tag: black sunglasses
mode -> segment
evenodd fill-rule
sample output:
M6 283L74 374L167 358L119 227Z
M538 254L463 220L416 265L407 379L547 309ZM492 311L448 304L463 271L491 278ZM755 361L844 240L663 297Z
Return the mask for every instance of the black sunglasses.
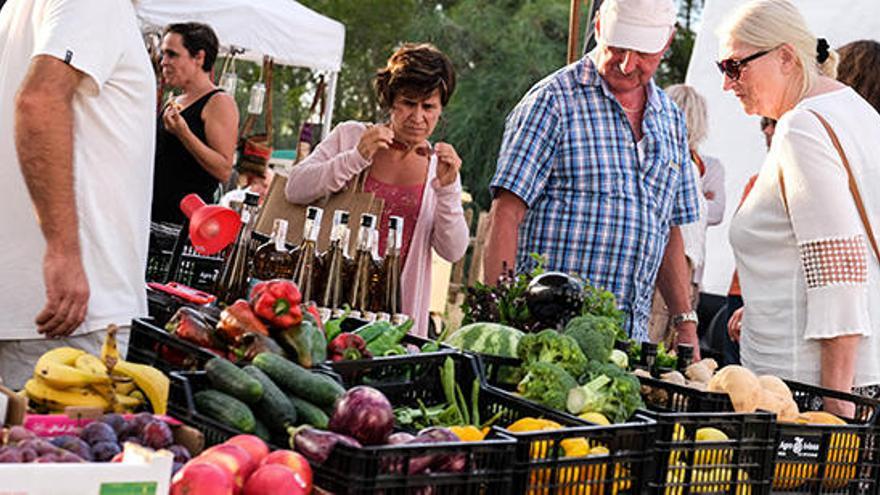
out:
M759 58L767 54L773 50L771 49L757 52L740 60L729 58L716 63L716 64L723 75L727 75L731 80L736 81L740 78L742 69L750 62Z

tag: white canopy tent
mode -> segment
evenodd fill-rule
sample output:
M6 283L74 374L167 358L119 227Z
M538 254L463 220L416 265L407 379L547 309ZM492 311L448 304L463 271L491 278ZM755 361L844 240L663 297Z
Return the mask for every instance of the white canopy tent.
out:
M703 292L726 295L734 268L734 261L728 238L729 221L735 211L748 178L759 170L766 154L764 139L760 131L759 117L746 115L736 97L731 93L722 92L722 77L714 63L718 57L718 41L714 32L728 14L748 0L707 0L689 67L686 82L696 88L707 100L709 119L709 136L700 149L704 154L719 157L725 169L727 202L724 223L707 230L707 253ZM796 4L805 17L810 28L817 36L826 38L833 48L860 39L877 39L880 32L880 3L876 0L849 0L845 2L821 0L797 0Z
M292 0L141 0L135 4L143 30L160 29L171 23L193 21L208 24L215 30L222 46L227 48L232 46L245 51L237 58L261 63L264 55L271 56L276 63L307 68L328 73L323 128L325 136L331 126L336 83L342 62L346 29L343 24L311 10Z

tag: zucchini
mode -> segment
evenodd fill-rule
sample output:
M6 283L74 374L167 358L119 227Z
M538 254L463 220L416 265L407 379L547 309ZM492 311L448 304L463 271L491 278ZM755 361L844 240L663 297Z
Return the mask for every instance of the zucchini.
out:
M259 381L263 389L263 394L260 400L254 405L258 417L264 420L271 431L286 431L287 427L295 425L297 418L297 411L288 398L263 371L252 365L247 365L242 370L249 375Z
M255 430L255 418L248 406L234 397L216 390L204 390L195 393L193 397L198 412L236 430L252 434Z
M278 355L267 353L260 353L253 360L252 364L263 371L278 385L289 393L308 400L319 407L332 407L335 401L346 392L341 385L327 375L312 372Z
M300 424L307 424L320 429L326 429L329 422L329 416L320 408L304 399L289 394L288 399L295 406Z
M260 382L243 371L235 365L225 359L217 357L210 360L206 363L205 368L206 373L214 388L249 404L255 404L260 400L263 394L263 387Z

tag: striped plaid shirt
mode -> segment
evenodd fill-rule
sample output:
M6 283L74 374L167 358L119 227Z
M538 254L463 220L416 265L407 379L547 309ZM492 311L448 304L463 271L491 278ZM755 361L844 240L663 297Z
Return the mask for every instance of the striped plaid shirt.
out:
M698 216L698 191L689 158L684 117L670 99L650 81L643 123L643 141L637 145L624 112L588 55L537 83L523 98L508 117L491 189L506 189L525 201L529 209L519 230L517 253L517 271L528 271L534 266L529 254L535 252L547 257L547 269L574 273L614 293L622 310L626 313L626 330L635 340L646 340L655 279L664 253L670 226L694 222ZM644 159L640 159L638 148L644 149Z

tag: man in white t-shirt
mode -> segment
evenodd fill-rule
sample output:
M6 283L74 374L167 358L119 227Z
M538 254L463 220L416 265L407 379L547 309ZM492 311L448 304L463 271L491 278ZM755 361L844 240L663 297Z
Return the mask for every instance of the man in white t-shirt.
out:
M132 0L9 0L0 12L0 181L0 227L0 369L0 375L10 387L19 388L33 372L33 364L45 350L66 344L98 353L107 324L129 325L132 318L147 314L144 275L148 240L155 128L155 79L138 27ZM124 349L128 336L123 331L121 343Z

